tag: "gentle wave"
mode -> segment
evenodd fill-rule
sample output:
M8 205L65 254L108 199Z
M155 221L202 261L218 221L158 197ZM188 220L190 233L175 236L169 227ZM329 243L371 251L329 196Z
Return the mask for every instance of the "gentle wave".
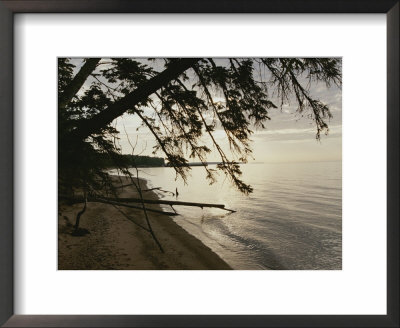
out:
M210 186L205 179L204 169L192 166L191 175L186 186L182 181L175 181L175 172L170 168L151 168L141 169L141 176L149 180L152 187L160 187L174 192L177 187L179 194L178 200L213 203L222 203L238 212L229 214L219 209L201 209L189 207L175 207L181 215L174 220L190 233L200 239L235 269L341 269L342 257L342 225L341 162L321 162L321 163L277 164L252 164L242 165L243 179L254 187L254 193L249 196L245 196L237 191L228 183L222 181ZM164 193L159 193L160 197L172 198Z

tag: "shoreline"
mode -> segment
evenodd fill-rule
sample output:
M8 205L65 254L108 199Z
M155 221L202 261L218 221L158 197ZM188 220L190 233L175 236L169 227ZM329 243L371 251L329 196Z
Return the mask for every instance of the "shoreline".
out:
M143 230L140 226L147 227L143 211L119 206L118 208L112 205L93 202L88 202L86 212L82 215L80 227L90 232L83 236L72 236L71 234L77 213L83 208L83 204L77 204L71 205L59 204L58 231L58 270L231 270L232 268L207 246L194 236L190 234L179 225L169 216L157 213L148 212L150 223L155 234L164 249L164 253L162 253L148 231ZM137 197L137 193L133 186L121 187L119 197ZM113 176L118 185L123 185L129 183L128 178ZM147 199L160 199L154 191L149 191L143 197ZM140 185L143 190L147 189L148 181L140 177ZM147 204L146 208L162 210L161 206L154 204Z

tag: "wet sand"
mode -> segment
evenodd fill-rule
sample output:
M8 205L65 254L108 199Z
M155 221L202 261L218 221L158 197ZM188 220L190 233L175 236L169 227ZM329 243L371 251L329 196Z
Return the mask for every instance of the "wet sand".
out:
M183 270L227 270L231 269L222 259L209 248L174 222L171 217L161 214L148 212L150 222L157 238L164 249L164 253L162 253L148 231L144 230L125 217L120 211L142 226L147 226L142 210L138 210L125 207L93 202L88 202L86 212L81 216L80 227L91 232L82 236L71 236L76 215L83 207L83 203L71 205L60 204L58 222L58 270ZM131 185L120 189L119 197L138 197L136 189ZM145 199L157 199L156 193L150 191L143 194ZM161 210L161 206L148 204L145 207ZM128 180L123 177L121 182L115 179L116 183L129 184ZM142 179L141 184L142 189L147 189L146 181Z

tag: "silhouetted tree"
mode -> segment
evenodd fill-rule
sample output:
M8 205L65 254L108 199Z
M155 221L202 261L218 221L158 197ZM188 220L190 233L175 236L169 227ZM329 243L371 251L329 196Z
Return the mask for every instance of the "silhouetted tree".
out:
M328 130L327 120L331 117L329 107L311 94L311 85L316 82L324 82L328 88L332 83L341 86L341 60L334 58L229 58L225 59L199 58L136 59L122 58L89 58L84 60L79 71L68 58L59 58L59 105L59 177L65 188L79 187L87 190L112 189L98 157L107 155L119 169L126 170L127 164L114 140L118 132L111 124L113 120L125 113L138 116L154 137L157 143L154 152L162 152L167 162L185 181L189 167L186 155L203 163L210 183L214 183L216 171L205 165L211 149L202 142L202 136L208 135L222 162L217 165L217 170L223 171L241 192L248 193L253 189L240 179L241 173L238 162L246 162L251 154L250 136L255 128L262 128L270 118L268 112L290 101L296 101L296 110L315 122L317 139ZM216 141L214 133L217 128L223 130L229 143L230 150L229 155ZM278 95L279 103L273 103L270 94ZM92 82L88 83L89 76Z

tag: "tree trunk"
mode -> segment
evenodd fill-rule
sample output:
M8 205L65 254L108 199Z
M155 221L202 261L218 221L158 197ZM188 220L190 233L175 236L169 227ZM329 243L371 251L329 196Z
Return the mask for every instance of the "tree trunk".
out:
M101 58L91 58L87 59L85 63L64 91L59 97L58 105L59 109L63 109L72 99L80 89L88 77L93 71L96 67Z
M107 108L89 120L82 120L78 123L77 128L71 133L72 139L84 139L90 135L97 132L102 128L106 126L116 118L120 116L128 110L134 108L139 103L144 100L160 88L176 78L200 60L199 58L183 58L178 61L171 63L165 70L144 83L128 95L112 104Z

